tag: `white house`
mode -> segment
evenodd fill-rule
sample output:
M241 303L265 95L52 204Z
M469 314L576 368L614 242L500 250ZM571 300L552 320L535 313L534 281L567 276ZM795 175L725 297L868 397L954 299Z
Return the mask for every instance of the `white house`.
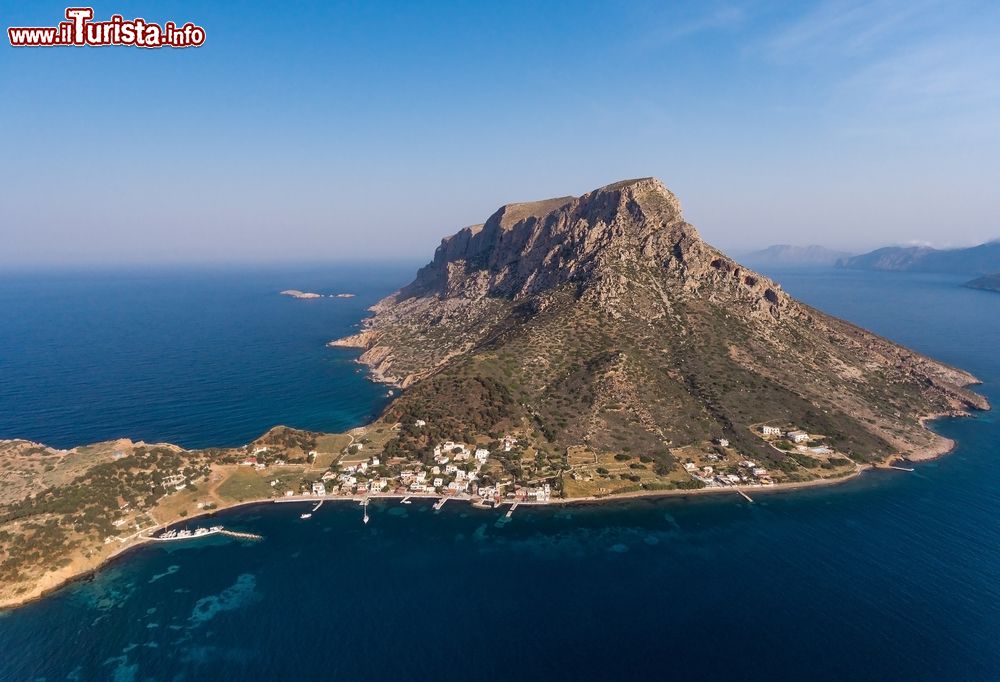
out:
M422 419L417 419L414 423L415 426L419 428L426 426L426 421Z
M780 428L773 426L765 425L761 427L761 433L766 436L768 435L773 436L780 436L782 432Z
M325 496L326 492L325 485L321 482L317 481L312 484L312 494L320 496Z
M800 430L791 431L786 434L789 439L796 443L802 443L807 442L810 438L809 434L805 432Z
M443 486L444 483L442 478L438 477L433 480L433 487L437 488Z
M475 458L477 462L484 463L488 460L490 453L488 449L482 448L478 448L475 452Z
M719 446L723 447L727 447L731 444L730 443L727 439L723 438L719 438L715 441Z

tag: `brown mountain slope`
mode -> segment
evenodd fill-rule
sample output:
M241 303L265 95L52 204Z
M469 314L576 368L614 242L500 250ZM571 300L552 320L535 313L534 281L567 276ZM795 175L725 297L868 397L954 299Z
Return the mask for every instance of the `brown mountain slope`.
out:
M944 450L944 440L922 427L921 416L987 407L986 400L965 388L977 379L793 300L775 282L743 267L701 240L695 228L683 220L678 199L655 178L615 183L582 196L501 207L484 225L465 229L442 241L432 262L420 270L414 282L375 305L362 334L333 343L365 347L363 358L382 379L407 388L385 418L434 420L440 436L456 437L516 430L537 445L538 456L557 468L574 449L642 454L663 472L674 466L679 451L723 436L744 453L789 468L789 458L753 433L751 427L768 422L828 436L827 444L859 461L876 461L898 452L911 456ZM431 444L403 430L399 446L421 448Z

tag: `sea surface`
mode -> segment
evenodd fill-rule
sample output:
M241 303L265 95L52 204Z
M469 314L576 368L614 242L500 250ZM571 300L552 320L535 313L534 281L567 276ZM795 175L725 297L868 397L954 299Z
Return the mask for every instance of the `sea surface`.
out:
M837 487L755 496L753 505L734 495L519 510L505 524L500 514L451 502L436 513L424 502L373 504L367 527L355 503L327 503L308 520L301 520L302 504L265 504L218 514L225 526L264 535L260 542L219 538L137 548L86 580L0 617L0 680L236 680L703 679L716 680L1000 680L1000 426L994 411L934 425L959 443L952 455L916 466L916 472L878 471ZM367 303L407 278L395 271L372 269L362 282L341 271L314 273L315 279L224 272L202 280L164 273L122 291L119 280L34 281L0 288L4 320L13 309L32 316L0 331L2 371L1 436L27 436L63 445L120 434L196 445L242 441L278 421L320 429L353 425L380 408L383 392L357 376L350 356L321 347L323 342L349 330ZM955 278L826 270L772 272L794 296L978 375L994 404L1000 403L1000 294L962 289ZM355 290L359 299L310 302L273 297L283 287ZM213 418L202 420L199 406L212 406Z
M384 406L386 389L371 383L355 360L359 352L324 346L328 341L354 332L367 307L406 282L415 269L413 265L334 264L321 267L232 269L147 270L0 275L0 438L24 438L63 448L121 437L193 447L242 445L278 423L313 430L341 431L367 421ZM287 288L326 294L353 293L356 297L300 300L278 294Z

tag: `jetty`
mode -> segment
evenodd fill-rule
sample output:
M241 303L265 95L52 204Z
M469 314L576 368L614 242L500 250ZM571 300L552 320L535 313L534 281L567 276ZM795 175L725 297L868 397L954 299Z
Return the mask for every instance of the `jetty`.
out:
M913 472L915 468L910 468L894 465L889 465L888 468L907 472Z
M753 503L753 499L746 493L742 490L738 488L737 487L736 492L737 492L750 503Z
M505 515L505 519L510 519L512 516L519 503L515 501Z
M164 532L157 536L150 536L150 540L164 542L201 538L216 534L225 535L238 538L258 540L263 539L261 535L249 533L228 530L221 526L212 526L207 528L203 527L192 531L187 529L181 530L172 529Z
M440 510L444 505L448 498L446 497L442 497L433 505L433 509L436 510Z

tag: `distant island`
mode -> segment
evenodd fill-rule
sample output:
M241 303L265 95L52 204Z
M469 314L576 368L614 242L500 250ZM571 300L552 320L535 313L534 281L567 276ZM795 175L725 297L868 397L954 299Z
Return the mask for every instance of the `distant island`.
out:
M279 292L283 295L299 299L314 299L323 298L325 295L309 292L304 292L294 289L290 289ZM339 293L335 294L331 294L327 297L332 298L346 299L354 298L356 294L350 293Z
M283 295L299 299L315 299L322 298L321 294L309 292L303 292L298 290L290 289L279 292Z
M977 289L1000 292L1000 273L996 273L978 278L965 283L963 286L970 288Z
M764 249L750 253L743 257L744 261L752 265L761 266L785 266L824 267L833 266L839 261L852 256L847 252L834 250L818 245L799 246L784 244L770 246Z
M925 246L893 246L877 249L865 254L842 259L838 263L839 267L851 269L959 274L974 275L984 275L995 272L1000 265L1000 240L993 240L973 247L943 250Z
M613 183L580 196L504 205L484 222L447 237L411 283L374 305L360 333L330 345L360 348L373 378L404 389L375 421L345 433L331 434L276 427L244 447L193 449L123 440L59 450L20 439L0 443L0 607L21 604L93 569L173 523L249 502L422 497L463 500L485 507L579 503L640 496L710 494L755 495L759 492L834 484L900 458L925 459L949 452L952 442L924 427L934 417L990 408L985 398L966 388L978 379L796 301L775 282L739 264L703 241L695 228L684 220L678 199L655 178Z

